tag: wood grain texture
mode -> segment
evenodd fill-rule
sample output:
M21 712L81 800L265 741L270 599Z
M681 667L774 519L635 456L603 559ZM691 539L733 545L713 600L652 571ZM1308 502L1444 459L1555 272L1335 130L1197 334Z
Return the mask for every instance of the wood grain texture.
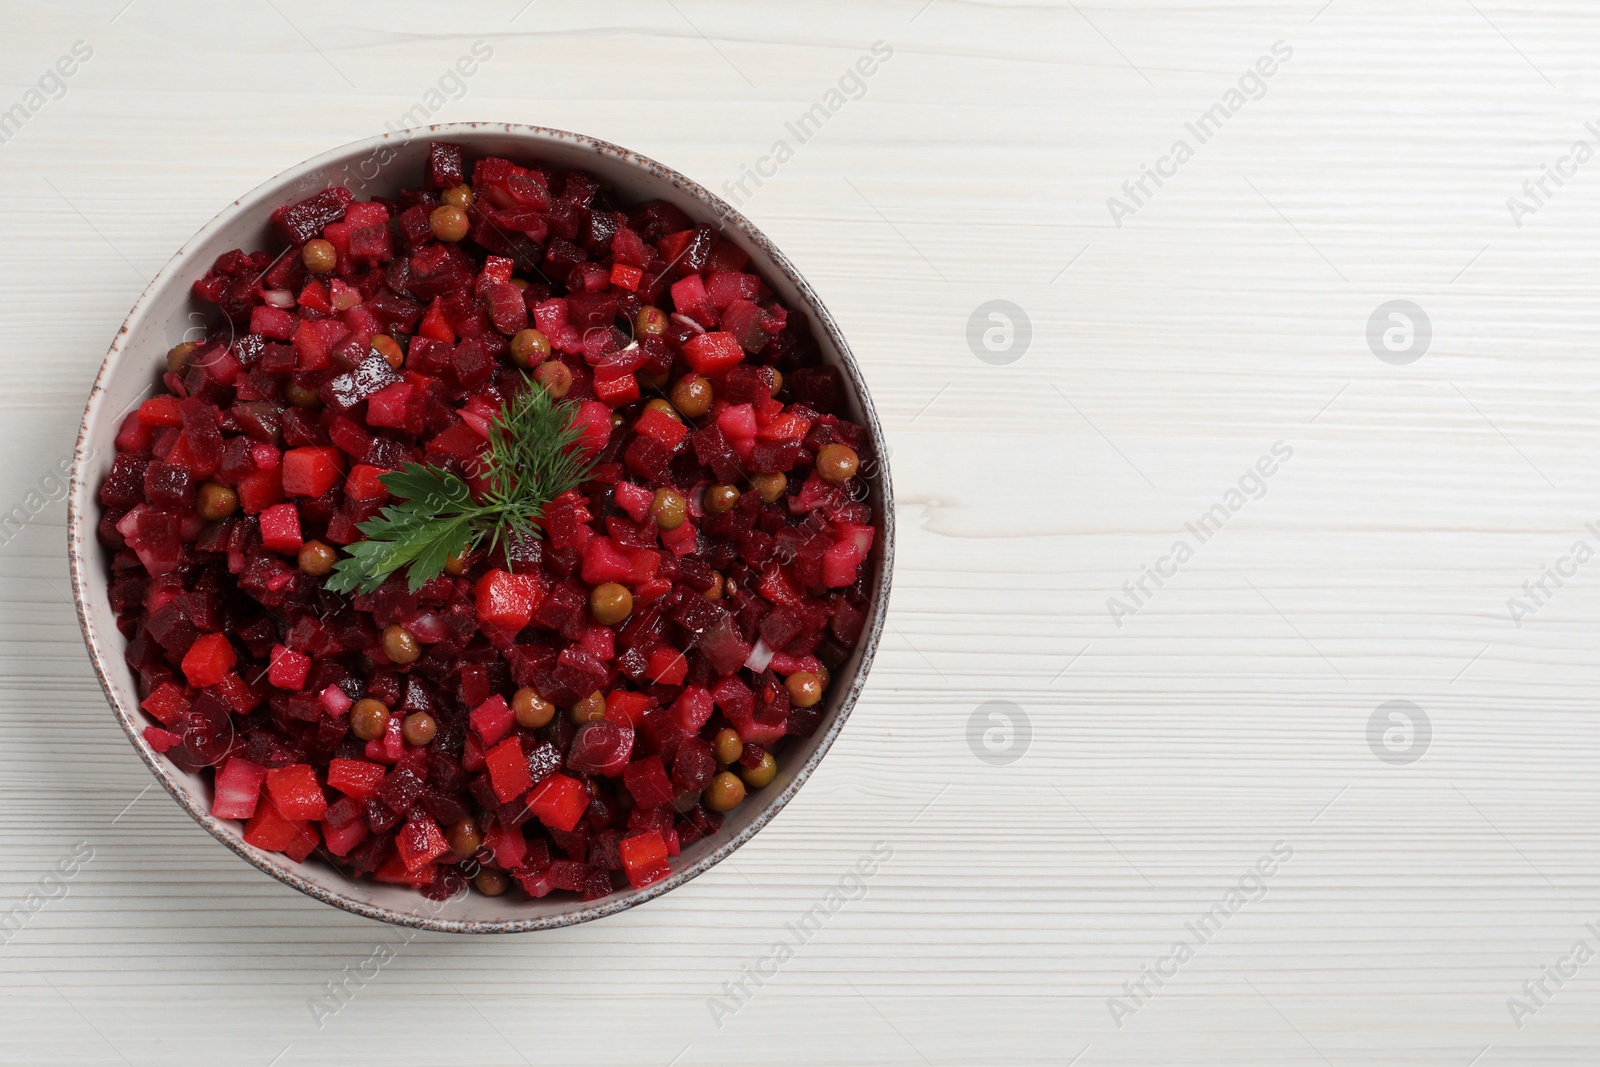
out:
M495 54L434 117L525 121L587 132L638 149L718 189L757 159L879 39L894 56L743 205L830 303L855 348L890 436L901 526L891 626L861 705L811 785L734 860L650 906L574 930L482 940L398 933L296 896L221 850L150 782L109 715L87 665L66 590L62 504L52 500L0 553L0 912L22 899L81 840L94 858L0 948L0 1061L22 1064L711 1064L849 1064L1588 1065L1600 1060L1600 962L1583 966L1517 1027L1506 1002L1600 923L1597 793L1600 561L1584 565L1518 626L1506 606L1599 520L1600 161L1579 170L1518 228L1505 203L1600 119L1597 12L1580 0L1040 3L497 3L479 8L291 1L223 9L182 0L7 6L2 108L80 39L95 55L0 151L7 224L0 252L0 501L21 503L70 447L91 378L126 309L172 250L239 193L300 159L395 123L481 37ZM1106 206L1280 40L1294 55L1120 228ZM1121 626L1106 608L1279 441L1294 455ZM709 1006L879 841L894 855L719 1027ZM1107 1007L1278 843L1290 857L1121 1027ZM1417 302L1432 320L1431 348L1408 367L1378 361L1365 339L1372 311L1394 298ZM1033 342L1008 366L982 362L966 342L969 313L994 298L1025 308ZM1390 765L1369 746L1369 717L1391 699L1422 707L1433 735L1419 762ZM971 717L987 701L1012 701L1032 728L1020 760L992 765ZM308 1004L384 942L394 956L320 1027Z

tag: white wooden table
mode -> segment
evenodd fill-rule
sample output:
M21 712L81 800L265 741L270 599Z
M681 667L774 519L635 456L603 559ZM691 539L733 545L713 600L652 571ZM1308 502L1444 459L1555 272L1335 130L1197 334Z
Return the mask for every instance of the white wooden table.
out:
M417 4L100 0L93 4L6 4L0 108L20 103L0 147L0 503L28 520L0 546L0 910L24 908L0 946L0 1062L22 1064L851 1064L1588 1065L1599 1058L1600 954L1600 719L1597 715L1600 517L1600 161L1525 192L1580 139L1600 148L1600 11L1580 0L1471 0L1007 4L960 0L848 3ZM127 307L171 251L234 196L301 158L392 125L471 118L525 121L587 132L636 148L718 188L747 174L743 208L800 264L852 338L891 439L901 529L891 628L857 714L812 785L737 858L655 904L582 928L497 940L402 934L299 897L221 850L150 781L102 703L66 593L62 494L48 471L68 454L90 381ZM773 945L841 883L851 898L773 971ZM875 847L893 853L859 889L845 875ZM893 53L858 83L845 76L878 40ZM449 73L480 39L493 53L466 78ZM724 990L751 966L769 973L738 1002ZM350 990L337 1014L312 1009L333 981ZM1009 321L968 318L995 299L1017 305ZM1421 308L1406 321L1373 314L1397 299Z

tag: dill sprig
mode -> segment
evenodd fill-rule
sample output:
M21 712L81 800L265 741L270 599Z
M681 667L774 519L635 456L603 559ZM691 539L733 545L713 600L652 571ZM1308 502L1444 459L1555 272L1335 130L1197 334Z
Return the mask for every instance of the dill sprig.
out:
M511 536L536 536L545 505L585 481L593 465L576 446L582 432L573 424L574 404L557 402L539 383L533 383L506 402L491 424L484 461L487 490L481 503L474 500L469 486L460 476L433 465L407 464L403 470L382 475L381 482L398 501L357 527L367 539L349 546L326 583L335 592L373 593L392 573L406 567L409 589L414 592L442 571L449 556L486 545L491 552Z

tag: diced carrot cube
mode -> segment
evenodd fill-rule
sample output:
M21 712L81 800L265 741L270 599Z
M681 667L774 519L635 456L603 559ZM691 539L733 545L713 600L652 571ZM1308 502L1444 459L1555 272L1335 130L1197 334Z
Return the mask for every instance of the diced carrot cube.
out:
M670 874L667 843L658 830L648 830L633 835L622 840L618 846L618 853L631 886L635 888L642 888L661 880Z
M327 785L356 800L361 800L373 795L388 771L383 764L363 760L337 758L330 761L327 776Z
M181 667L190 685L196 688L204 688L218 683L237 664L237 656L226 636L221 634L204 634L195 641L183 658Z
M539 784L528 797L528 808L545 826L564 832L571 832L575 827L590 803L582 784L578 780L559 773L552 773Z
M293 496L320 497L338 483L343 467L342 455L336 448L321 446L305 446L285 452L282 459L282 486L285 494Z
M268 675L268 680L275 687L288 690L298 691L303 688L312 663L309 656L279 644L271 648Z
M491 784L497 797L502 803L511 801L526 792L533 785L519 737L512 737L505 740L486 753L485 758Z
M267 795L283 817L295 821L319 819L327 812L327 802L313 768L306 764L293 764L268 770L266 777Z

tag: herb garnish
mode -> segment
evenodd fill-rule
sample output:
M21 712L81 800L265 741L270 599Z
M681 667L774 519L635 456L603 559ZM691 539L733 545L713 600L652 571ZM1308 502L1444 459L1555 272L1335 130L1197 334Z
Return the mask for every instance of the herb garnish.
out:
M384 474L379 481L400 501L384 508L377 516L357 526L367 539L346 547L348 557L340 561L325 586L335 592L373 593L393 572L407 566L409 588L413 593L443 570L448 557L488 542L490 552L511 535L534 536L545 505L585 481L593 465L576 446L582 430L574 424L575 405L556 402L541 385L529 382L529 387L508 401L491 424L484 464L488 491L482 504L475 502L468 484L458 475L433 465L407 464L402 471Z

